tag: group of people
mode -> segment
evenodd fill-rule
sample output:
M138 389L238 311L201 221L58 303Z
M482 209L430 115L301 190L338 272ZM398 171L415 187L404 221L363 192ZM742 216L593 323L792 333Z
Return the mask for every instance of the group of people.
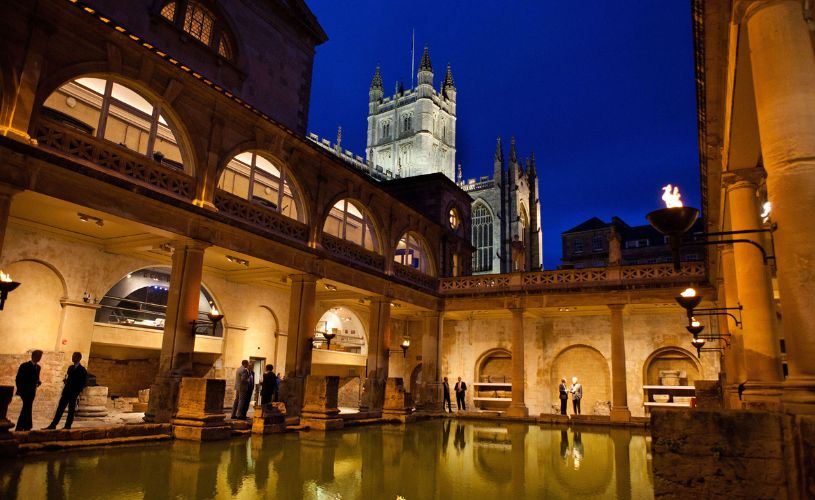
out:
M16 388L16 394L21 398L23 405L15 427L15 431L28 431L32 429L33 423L32 411L37 389L41 384L40 376L41 370L40 362L44 353L40 350L34 350L31 355L31 359L21 364L18 369L15 380ZM56 429L67 407L68 412L64 428L69 430L72 426L78 399L87 382L87 369L81 365L82 353L74 352L71 359L72 363L67 369L63 382L64 386L52 422L45 429Z
M247 418L247 414L254 390L255 386L255 378L254 371L250 369L248 360L242 360L241 366L236 369L235 382L235 398L233 402L231 418L234 419L243 420ZM265 371L262 376L260 400L260 404L265 404L278 401L279 393L279 378L275 372L272 364L265 365Z
M579 383L577 377L572 377L572 383L570 387L567 388L566 379L562 377L559 387L560 411L561 415L567 415L567 403L570 393L572 397L573 409L574 414L581 415L581 402L583 395L583 391L582 384Z
M456 395L457 407L458 410L466 410L466 396L467 384L459 377L454 387L454 391ZM451 396L449 383L447 377L443 377L443 407L447 413L448 412L452 413Z

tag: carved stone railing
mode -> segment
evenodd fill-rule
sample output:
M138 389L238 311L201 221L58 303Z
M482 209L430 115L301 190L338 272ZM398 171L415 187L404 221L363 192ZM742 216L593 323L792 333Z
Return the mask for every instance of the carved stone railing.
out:
M320 240L323 248L330 254L343 260L358 264L371 269L379 271L384 271L384 257L374 252L367 250L360 246L345 240L323 233Z
M243 222L267 232L292 240L304 243L308 240L308 226L271 209L252 203L247 200L217 188L214 198L214 204L220 214L239 221Z
M145 156L113 143L88 135L56 122L41 117L35 131L35 137L40 147L55 150L68 156L89 162L104 169L154 189L160 190L182 198L192 200L196 183L194 178L174 169L162 165Z
M399 279L405 281L422 288L430 290L436 290L437 286L437 279L434 277L407 266L394 262L393 275Z
M625 288L662 287L702 280L705 276L705 266L703 262L682 263L680 270L675 270L672 264L660 264L545 271L538 272L483 275L439 279L439 294L444 295L472 295L495 294L520 291L531 292L551 290L611 288Z

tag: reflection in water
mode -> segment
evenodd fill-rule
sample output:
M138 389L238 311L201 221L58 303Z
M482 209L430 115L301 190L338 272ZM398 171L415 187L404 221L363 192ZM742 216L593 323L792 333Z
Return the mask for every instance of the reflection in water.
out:
M462 499L485 498L653 498L652 479L647 466L645 437L628 430L572 430L520 424L469 423L435 420L404 426L392 425L356 428L330 433L308 432L205 443L180 442L78 451L24 457L20 460L0 462L0 498L47 498L118 499L167 498L394 499L399 495L408 500L428 498ZM452 430L456 453L447 453Z

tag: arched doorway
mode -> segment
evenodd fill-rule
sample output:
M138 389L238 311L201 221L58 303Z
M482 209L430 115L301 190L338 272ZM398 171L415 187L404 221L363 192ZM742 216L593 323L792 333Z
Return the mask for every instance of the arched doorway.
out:
M551 393L554 401L561 378L565 378L570 386L572 377L577 377L583 387L582 414L608 414L610 410L611 391L610 386L610 372L607 360L599 351L592 347L584 345L574 345L562 350L553 360L548 389Z
M511 353L505 349L499 348L488 351L481 356L476 365L476 380L473 384L473 403L478 409L491 410L505 409L511 401L512 367Z
M367 334L363 323L357 312L347 306L334 306L324 312L316 324L313 344L311 374L326 376L338 376L340 380L338 399L338 405L343 411L358 410L362 389L361 378L365 376L368 349ZM333 335L329 344L326 334Z

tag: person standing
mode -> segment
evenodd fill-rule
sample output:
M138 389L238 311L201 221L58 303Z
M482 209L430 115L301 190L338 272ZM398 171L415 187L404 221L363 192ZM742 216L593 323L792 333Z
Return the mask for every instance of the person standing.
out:
M83 355L79 352L72 353L72 365L68 367L66 375L63 381L64 385L54 418L51 423L46 429L54 430L61 419L67 405L68 413L64 427L64 429L70 429L72 425L79 395L85 387L87 380L87 369L80 364Z
M461 377L458 377L458 380L454 388L456 394L457 402L457 406L458 410L466 410L466 403L465 399L467 387L466 383L462 381Z
M277 384L278 386L277 376L273 370L273 365L267 363L265 372L263 375L261 393L261 404L264 405L277 399Z
M238 412L243 406L249 382L248 360L241 360L241 366L236 369L235 378L235 383L234 387L235 391L235 398L233 402L231 418L236 419L239 417Z
M568 390L566 383L566 379L562 378L559 385L560 412L561 415L567 415Z
M443 408L445 412L453 413L452 412L451 399L449 383L447 377L443 377Z
M32 414L33 404L36 394L36 389L41 385L40 376L41 367L39 365L43 352L40 350L34 350L31 354L31 359L21 364L18 368L15 380L17 390L16 393L21 399L23 403L22 408L15 429L17 431L27 431L32 429Z
M253 395L255 388L255 376L254 371L247 366L248 378L249 376L247 386L245 391L245 395L240 408L240 419L247 419L247 414Z
M578 415L581 414L581 402L583 394L583 390L582 386L578 381L578 377L572 377L572 384L570 390L572 394L572 398L574 414Z

